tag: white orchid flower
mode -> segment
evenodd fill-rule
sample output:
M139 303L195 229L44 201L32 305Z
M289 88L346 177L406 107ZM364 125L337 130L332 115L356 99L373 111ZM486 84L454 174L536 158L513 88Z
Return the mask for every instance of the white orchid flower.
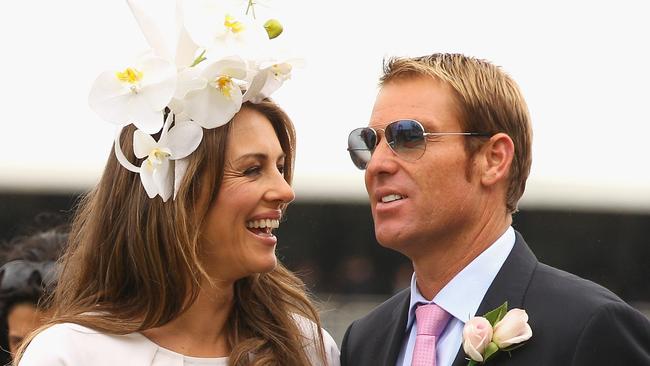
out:
M241 1L225 0L185 0L182 5L185 25L189 35L194 42L204 49L217 51L226 49L230 52L245 57L245 50L254 47L258 47L269 40L264 26L260 23L245 14L245 6ZM220 57L226 56L220 53Z
M203 70L195 83L201 87L187 93L184 99L183 112L198 124L207 129L218 127L228 122L241 108L242 100L242 93L240 85L244 83L247 73L246 63L240 57L228 57L209 65Z
M253 103L258 103L267 98L281 86L286 80L290 79L293 66L288 62L284 62L280 63L273 63L267 66L263 65L255 75L252 80L249 87L243 97L243 102L249 101Z
M165 203L173 193L177 192L180 183L187 167L186 161L181 162L199 146L203 136L203 129L192 121L176 122L175 126L169 130L172 117L170 113L163 129L160 139L156 141L148 134L140 130L136 130L133 136L134 155L141 159L146 157L139 169L140 179L149 197L153 198L159 195ZM174 170L172 170L172 161L175 161Z
M134 65L117 71L107 71L103 73L95 80L89 95L89 106L102 118L112 123L123 126L133 123L140 129L150 134L158 133L163 125L163 111L171 99L176 89L177 74L175 66L166 60L152 55L146 55Z

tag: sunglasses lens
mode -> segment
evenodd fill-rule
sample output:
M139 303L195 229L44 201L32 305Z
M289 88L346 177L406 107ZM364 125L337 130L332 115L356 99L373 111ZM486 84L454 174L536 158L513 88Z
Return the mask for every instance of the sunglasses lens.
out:
M349 134L348 141L348 150L352 160L356 167L360 169L365 169L371 157L372 152L376 146L377 138L375 131L369 128L359 128L354 130Z
M391 148L397 155L406 160L413 161L421 158L426 148L426 144L424 136L424 131L422 125L416 121L412 120L401 120L392 123L387 126L385 134L387 142Z

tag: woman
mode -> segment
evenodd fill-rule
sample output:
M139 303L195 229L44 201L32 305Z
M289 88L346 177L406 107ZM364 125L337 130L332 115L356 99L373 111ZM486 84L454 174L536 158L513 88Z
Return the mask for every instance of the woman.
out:
M18 236L7 242L0 249L0 256L4 264L0 269L0 364L4 365L10 362L12 357L25 337L43 324L47 316L47 298L54 285L56 262L67 239L67 234L61 229L52 229L27 236Z
M268 365L313 365L338 364L338 351L331 337L319 327L318 315L305 293L303 284L277 261L275 254L276 238L271 231L279 225L283 210L295 196L290 186L295 148L294 128L286 114L272 102L265 100L257 104L245 103L230 123L204 131L203 141L188 158L187 169L174 200L149 199L137 175L122 168L115 157L110 157L100 183L82 202L73 224L69 246L64 256L61 276L54 297L54 318L48 327L34 337L22 356L19 365ZM129 151L134 129L131 125L121 139L122 150Z

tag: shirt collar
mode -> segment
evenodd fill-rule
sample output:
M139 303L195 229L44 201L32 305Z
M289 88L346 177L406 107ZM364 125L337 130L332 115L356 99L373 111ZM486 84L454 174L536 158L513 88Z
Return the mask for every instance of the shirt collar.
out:
M407 326L407 332L414 322L416 305L422 303L435 303L456 318L465 323L470 317L474 315L487 291L515 244L515 236L513 227L509 227L495 242L472 261L441 289L432 301L427 300L418 290L416 282L416 273L412 275L410 290L410 302Z

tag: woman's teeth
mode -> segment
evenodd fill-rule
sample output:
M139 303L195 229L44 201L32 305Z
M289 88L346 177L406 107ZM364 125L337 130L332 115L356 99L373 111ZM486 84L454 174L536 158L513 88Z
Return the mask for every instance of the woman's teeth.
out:
M268 228L275 229L279 227L279 220L277 219L262 219L260 220L255 220L249 221L246 223L246 227L249 228Z

